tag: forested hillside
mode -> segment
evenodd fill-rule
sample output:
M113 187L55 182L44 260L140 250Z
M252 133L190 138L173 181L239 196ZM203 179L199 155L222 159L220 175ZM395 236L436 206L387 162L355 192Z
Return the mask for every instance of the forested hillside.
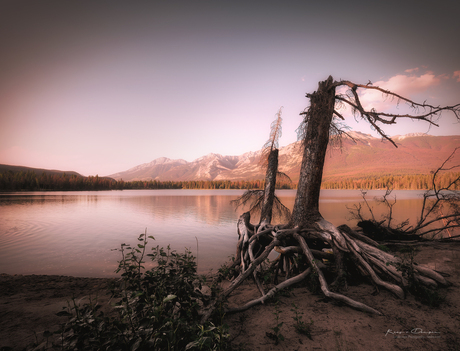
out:
M264 183L263 179L239 181L222 180L172 181L159 181L155 180L126 182L105 177L94 176L84 177L80 175L69 175L65 173L57 174L41 173L30 171L7 171L0 172L0 191L68 191L101 190L148 189L263 189ZM359 179L349 178L336 181L323 181L322 189L385 189L389 187L396 190L401 189L414 190L427 189L431 188L431 174L423 175L388 176L376 177L367 177ZM460 176L460 172L445 172L438 176L437 186L445 186ZM286 181L277 183L277 189L296 189L296 183Z
M192 162L162 158L107 177L92 176L86 177L74 172L66 172L5 165L0 165L0 191L45 190L111 190L134 189L233 189L264 188L263 172L259 166L260 152L249 152L239 156L224 156L211 153ZM340 147L331 148L326 159L322 185L322 189L387 189L385 188L418 190L431 188L432 171L436 170L460 144L460 136L405 135L393 137L399 148L395 148L391 143L361 133L351 132L348 137L343 138ZM280 149L279 158L280 170L291 177L293 183L286 181L277 184L278 189L291 189L296 187L301 161L298 145L295 143ZM440 173L437 178L437 186L444 186L460 175L456 168L451 171ZM450 161L450 165L460 165L460 154L458 151Z

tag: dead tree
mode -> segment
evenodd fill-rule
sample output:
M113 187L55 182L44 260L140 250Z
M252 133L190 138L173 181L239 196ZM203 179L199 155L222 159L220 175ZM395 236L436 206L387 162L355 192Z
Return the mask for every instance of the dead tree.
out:
M451 234L460 227L460 193L452 190L460 185L460 176L456 176L451 179L445 184L438 183L438 176L445 171L450 171L460 168L460 164L452 164L452 160L460 148L455 148L448 158L435 170L432 173L430 188L424 192L419 216L414 225L410 225L410 220L407 219L400 223L393 223L393 208L396 203L396 197L390 199L391 191L391 185L389 185L385 194L380 198L375 199L387 207L387 213L381 220L377 220L372 210L367 201L366 196L367 191L361 189L361 193L368 212L372 218L367 218L363 212L362 204L356 204L349 208L352 218L359 220L358 225L366 235L371 237L377 241L400 241L415 240L419 241L428 238L432 239L448 240L459 236Z
M248 277L255 277L262 264L272 251L280 252L281 256L294 255L296 259L292 265L285 265L288 272L285 280L266 292L261 289L261 297L229 311L241 311L268 299L279 290L299 282L312 273L317 277L323 294L327 297L341 302L361 311L377 314L382 314L373 308L340 293L340 289L346 284L346 263L353 262L353 271L358 272L376 287L387 289L399 298L404 298L407 290L408 282L398 267L402 265L399 258L381 250L376 242L344 225L337 227L323 218L319 210L319 195L326 150L330 139L331 132L337 131L337 120L345 118L338 112L337 107L345 105L350 106L356 117L364 119L384 138L396 145L380 126L394 123L403 118L420 120L436 126L437 118L442 111L451 111L459 120L460 104L454 106L438 107L424 103L420 104L389 91L370 85L355 84L349 81L334 81L331 76L326 80L319 83L317 91L306 96L310 99L310 106L302 113L304 120L301 126L303 141L303 156L298 186L292 215L287 224L275 226L267 223L250 224L250 213L244 213L238 221L238 230L239 240L237 256L244 258L239 263L239 274L221 294L220 299L226 298ZM361 103L359 91L367 89L379 90L385 96L403 101L413 108L414 114L396 114L379 112L374 109L366 110ZM450 284L439 272L417 265L413 265L413 276L419 283L429 287L446 286ZM336 276L331 282L326 281L323 269L330 269ZM314 249L318 242L329 247L333 254ZM348 87L347 94L336 94L337 87ZM334 263L331 267L326 267L322 262L323 257ZM295 265L303 259L306 265ZM256 254L255 250L256 244L260 246Z
M237 227L242 230L237 246L237 251L233 267L240 267L244 270L251 261L261 253L261 249L265 246L262 238L259 242L253 241L253 246L251 250L245 249L249 244L249 236L245 228L250 228L253 232L254 228L250 223L251 214L260 214L259 224L257 226L257 232L263 231L267 225L271 224L273 214L283 219L290 217L290 210L284 206L275 194L276 183L278 177L289 179L287 175L278 171L279 140L282 130L281 126L282 122L281 114L282 108L280 108L275 119L271 125L269 138L263 146L259 164L266 172L264 190L257 190L248 189L241 197L231 202L237 207L249 204L250 206L249 211L245 212L239 219ZM260 290L262 291L262 287L254 273L254 278Z
M414 234L424 237L428 235L434 237L444 231L448 232L449 237L452 237L449 231L460 227L460 193L451 191L453 186L460 183L460 176L455 178L447 184L443 186L438 186L436 180L440 172L447 171L460 167L460 165L449 165L449 162L460 148L456 148L448 158L443 163L438 169L433 172L431 190L424 193L423 198L423 202L420 216L415 226L411 227L405 228L405 233Z
M265 179L264 190L252 190L248 189L242 196L231 202L238 207L244 205L250 204L250 208L248 212L251 214L259 213L260 217L259 227L263 228L266 224L270 224L274 213L282 218L289 216L291 212L284 206L283 206L275 194L276 183L278 178L283 178L290 181L289 177L278 170L279 139L281 135L282 128L281 127L282 122L281 113L282 108L280 108L274 120L271 125L269 138L263 147L259 162L260 167L266 171Z

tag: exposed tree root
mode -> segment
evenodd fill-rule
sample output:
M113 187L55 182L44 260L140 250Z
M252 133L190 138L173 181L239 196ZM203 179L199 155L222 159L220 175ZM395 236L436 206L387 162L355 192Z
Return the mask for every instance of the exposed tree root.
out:
M294 277L291 278L277 285L271 289L264 295L257 299L250 301L244 305L239 307L233 308L226 311L228 313L242 312L260 303L264 303L267 300L271 298L279 291L292 285L300 282L308 276L312 272L310 267L303 272Z
M327 283L322 272L318 267L312 254L304 238L300 235L296 233L294 237L299 243L307 259L317 274L321 285L321 289L325 296L339 301L344 303L354 308L362 311L380 315L382 314L380 312L366 305L359 302L353 300L343 295L336 293L330 291Z
M245 279L252 276L260 290L262 296L243 305L228 310L227 312L236 312L246 310L272 297L277 291L298 283L311 274L315 275L319 281L322 293L329 298L345 304L355 309L372 314L383 315L380 311L337 292L341 287L346 286L347 271L351 261L354 269L376 286L386 289L399 298L405 298L405 292L409 283L403 272L401 259L378 248L378 243L354 231L347 226L336 227L322 218L317 219L310 227L296 228L289 228L273 226L265 224L263 229L259 231L260 227L249 224L250 217L249 213L244 213L238 222L238 229L239 237L237 251L237 256L241 258L233 264L239 267L239 274L222 294L222 298L228 297ZM279 257L274 265L277 277L278 270L285 270L285 280L275 286L265 293L258 277L258 272L262 271L261 265L272 251L279 253ZM426 287L434 288L439 286L448 286L449 282L440 273L412 262L413 278ZM335 278L331 284L327 282L323 270L335 273ZM328 252L312 248L323 245L329 248ZM302 258L304 262L302 270L298 263ZM327 265L323 264L323 259L328 261ZM344 261L347 260L348 268Z
M381 315L379 311L338 292L347 285L347 279L361 275L370 281L376 288L381 287L388 290L399 298L404 298L406 291L415 286L416 290L424 291L423 287L432 288L449 284L441 274L413 262L413 257L408 262L381 250L375 240L360 234L345 226L336 227L322 217L319 210L320 191L326 152L330 139L343 133L335 118L344 118L336 109L336 104L350 106L355 114L368 122L384 138L397 145L379 126L394 123L397 119L406 118L424 121L434 125L433 119L443 111L451 111L460 120L460 105L441 107L417 103L394 93L369 84L361 85L346 81L335 82L330 75L327 80L319 82L317 91L307 95L311 104L302 114L304 118L299 129L303 152L293 212L288 217L288 224L281 226L271 226L273 211L286 214L287 210L275 196L275 187L278 170L278 139L281 134L281 108L271 127L270 138L264 146L261 162L266 168L265 190L248 190L235 202L238 206L252 203L251 209L240 217L237 225L239 237L233 266L238 274L227 289L209 307L202 320L208 319L215 305L230 295L248 277L252 276L262 296L230 311L240 311L265 301L279 290L301 281L311 274L318 279L322 293L329 298L346 304L361 311ZM412 108L425 110L424 114L406 114L402 115L380 112L373 108L366 110L361 103L358 89L380 91L386 95L409 103ZM437 190L433 180L434 195L429 194L425 196L421 219L415 228L408 235L431 224L427 216L438 207L441 201L459 200L449 195L444 195L440 190L447 190L456 182L460 181L460 176L446 188ZM265 259L274 251L280 253L275 265L275 286L266 293L259 279ZM448 229L458 227L458 207L455 203L456 214L440 217L448 223L443 225ZM250 212L256 210L260 213L259 225L250 224ZM336 87L350 87L346 94L336 94ZM424 204L433 196L437 199L431 207ZM434 174L446 169L446 162L453 157L454 153ZM279 272L284 272L284 281L278 284ZM328 278L335 276L329 285Z

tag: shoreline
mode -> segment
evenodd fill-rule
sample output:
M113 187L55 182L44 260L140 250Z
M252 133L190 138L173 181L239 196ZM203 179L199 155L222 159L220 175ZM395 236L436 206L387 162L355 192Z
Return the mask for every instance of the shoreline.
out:
M66 308L73 298L78 303L87 302L89 297L96 297L100 303L105 304L110 301L110 294L106 293L109 284L118 278L88 278L59 275L10 275L3 273L0 276L0 347L11 347L15 350L21 350L37 340L41 340L45 331L53 332L59 329L59 326L67 321L67 317L61 317L56 314Z
M243 346L243 350L295 350L312 349L335 350L341 349L354 350L370 349L375 350L415 349L432 350L458 350L460 321L460 244L436 243L436 245L421 246L415 261L431 266L450 275L447 279L453 283L451 287L440 289L440 293L445 295L445 302L439 307L430 307L422 304L410 295L402 301L383 289L377 294L371 284L350 285L345 294L383 312L385 316L372 316L328 301L321 295L315 295L304 286L296 287L279 296L276 304L272 302L256 306L244 312L226 315L223 322L229 325L234 344ZM43 331L57 331L60 325L66 322L68 317L56 315L74 298L77 303L82 304L89 301L90 297L109 309L113 302L106 288L119 278L106 278L76 277L61 275L16 275L0 274L0 348L8 346L20 351L37 340L43 341ZM239 305L259 296L257 288L251 283L245 283L229 298L229 307ZM294 331L294 305L298 310L305 323L311 323L311 339ZM276 326L275 313L283 324L280 331L286 339L276 346L267 335ZM412 330L421 331L415 335Z

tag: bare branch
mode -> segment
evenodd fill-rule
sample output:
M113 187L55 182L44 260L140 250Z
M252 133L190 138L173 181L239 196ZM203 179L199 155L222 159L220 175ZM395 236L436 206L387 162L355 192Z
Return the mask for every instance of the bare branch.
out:
M334 109L334 114L338 117L343 120L345 120L345 119L340 113L335 110Z
M397 123L393 120L389 121L379 118L377 113L373 111L369 112L365 111L360 102L358 95L356 91L352 90L355 97L357 103L355 104L350 101L339 96L335 98L346 103L352 106L353 113L358 113L369 122L374 129L385 139L389 141L396 147L397 147L396 143L387 135L385 133L376 123L379 122L386 124L392 124Z
M336 96L336 101L350 106L354 115L358 115L369 122L374 129L385 139L389 141L396 147L396 143L384 132L378 124L395 124L399 118L407 118L424 121L434 126L439 126L434 120L435 117L439 117L443 111L451 111L460 121L460 104L449 106L435 106L425 103L418 103L393 92L376 86L358 84L348 81L340 81L334 83L336 87L341 86L349 86L351 95L344 94ZM376 90L387 96L406 102L415 114L398 114L386 113L381 111L377 111L373 108L367 110L362 106L358 91L359 88L367 90ZM421 114L417 113L420 108L427 112ZM336 113L337 116L342 116Z
M440 186L437 177L442 171L448 171L460 167L460 165L448 165L448 161L452 161L459 147L455 149L439 168L432 172L431 189L424 193L419 217L415 225L409 226L409 218L394 227L392 226L393 214L393 208L396 203L396 197L390 202L388 198L392 191L388 187L385 195L381 198L375 198L376 201L384 204L387 208L388 213L381 217L385 220L378 222L374 216L372 209L366 199L366 191L361 190L362 197L372 217L372 220L366 220L362 213L363 207L361 204L355 204L351 207L347 207L351 214L353 219L359 220L358 226L362 227L364 231L375 233L384 233L384 236L395 234L398 241L405 237L408 239L426 237L429 233L432 240L437 234L447 231L450 237L451 235L450 229L460 228L460 193L452 190L458 184L460 184L460 175L449 181L447 185Z
M336 86L340 86L344 85L348 86L353 89L354 87L380 91L381 92L386 95L395 97L409 104L411 107L415 108L419 107L432 109L430 110L434 111L422 117L427 117L431 115L436 114L444 110L448 110L452 112L456 115L457 119L460 119L460 104L455 104L457 105L443 107L430 105L425 102L421 104L388 90L383 89L379 87L370 85L364 85L358 84L348 81L339 81L341 82L336 82ZM387 115L390 116L399 116L397 115ZM406 117L414 118L409 115Z

